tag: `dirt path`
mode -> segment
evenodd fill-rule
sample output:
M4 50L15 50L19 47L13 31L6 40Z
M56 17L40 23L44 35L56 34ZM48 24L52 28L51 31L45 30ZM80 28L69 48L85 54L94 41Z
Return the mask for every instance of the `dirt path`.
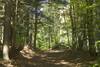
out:
M19 56L21 57L17 57L19 58L15 60L12 60L11 64L13 65L11 66L6 66L9 67L89 67L89 65L93 64L95 62L94 59L95 58L92 58L88 55L85 53L86 54L79 52L74 53L76 52L74 52L62 50L53 50L45 52L44 52L36 54L37 55L32 56L29 58L25 55L27 57Z

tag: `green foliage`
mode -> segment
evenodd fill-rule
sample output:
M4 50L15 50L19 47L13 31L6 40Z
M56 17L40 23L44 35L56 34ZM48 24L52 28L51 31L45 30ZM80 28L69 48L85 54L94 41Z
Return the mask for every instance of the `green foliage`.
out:
M90 65L90 67L100 67L100 58L98 57L95 62L95 63Z
M89 44L86 42L89 41L89 37L91 38L93 37L88 35L90 34L91 35L95 33L94 28L96 27L93 25L97 24L96 28L97 27L99 30L99 20L95 20L96 18L96 11L93 9L95 9L100 5L96 2L100 2L98 1L92 3L82 0L70 0L70 4L66 5L64 5L64 0L55 0L51 0L50 3L44 4L39 4L39 0L19 0L16 6L16 12L15 20L13 20L17 23L15 23L16 35L16 43L27 43L25 42L30 41L30 31L32 35L31 36L32 40L31 38L32 44L34 40L34 34L37 33L36 42L37 40L37 47L43 49L47 49L58 46L60 48L61 46L61 48L65 46L73 45L73 42L76 46L79 45L80 41L83 42L80 44L85 44L85 45ZM37 11L33 8L43 8L43 11L41 15L36 18L35 19L35 15L34 11L32 13L32 9L33 10ZM36 20L38 20L37 27L37 32L34 32L35 28L35 26L34 25ZM61 43L59 42L63 42L66 43L62 46L63 45L56 45L57 43ZM96 43L95 47L99 47L100 46ZM86 11L90 11L91 13L90 14ZM94 22L93 23L95 24L92 24L92 18ZM91 10L92 11L94 12L92 14ZM91 31L92 33L88 32ZM90 16L93 15L93 17ZM91 28L89 27L92 26ZM65 0L66 1L68 0Z
M100 65L99 64L95 64L91 67L100 67Z
M100 41L96 41L95 48L96 46L96 52L99 53L100 53Z
M52 49L66 49L67 48L66 44L62 42L63 43L58 43L52 46Z

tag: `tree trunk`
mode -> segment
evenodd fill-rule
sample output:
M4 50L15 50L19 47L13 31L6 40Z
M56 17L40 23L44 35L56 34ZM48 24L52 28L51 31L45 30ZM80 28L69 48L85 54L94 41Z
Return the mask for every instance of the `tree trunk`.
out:
M38 20L38 16L37 12L36 13L35 12L35 17L34 30L34 49L36 49L36 43L37 39L36 41L37 37L37 26ZM35 8L36 11L37 11L37 5Z
M4 26L4 39L3 37L4 40L3 45L4 43L3 48L3 59L8 60L9 60L9 45L11 45L11 40L10 42L11 38L10 40L11 33L10 22L9 21L5 21ZM9 18L5 18L5 20L7 19Z
M91 56L95 56L96 55L95 44L95 26L94 17L93 13L94 15L93 11L94 13L93 8L88 8L87 11L87 19L88 17L87 22L88 35L89 47L89 51ZM88 2L87 0L87 6L92 6L93 5L93 1L89 0Z
M77 42L76 33L76 23L75 18L75 14L73 10L74 10L75 6L71 5L70 6L70 10L69 8L70 12L70 15L72 28L72 49L76 49Z
M9 60L9 49L8 45L4 44L3 49L3 59L5 60Z
M14 13L15 14L14 9L15 7L13 8L12 6L14 6L14 4L13 4L14 2L12 0L7 0L7 1L5 1L5 17L4 17L4 38L3 38L4 39L3 41L5 42L3 42L4 45L3 45L3 59L5 59L5 60L9 60L9 46L11 46L12 45L12 39L14 39L15 40L15 37L14 37L15 33L12 34L12 32L15 32L14 29L12 29L12 25L14 21L13 21L15 17ZM11 21L13 22L11 23ZM13 38L12 38L13 35ZM13 18L12 18L13 17ZM13 30L13 31L12 31Z

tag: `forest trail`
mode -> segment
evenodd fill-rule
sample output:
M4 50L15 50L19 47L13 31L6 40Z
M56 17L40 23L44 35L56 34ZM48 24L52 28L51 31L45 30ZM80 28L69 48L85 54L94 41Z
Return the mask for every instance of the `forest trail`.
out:
M76 51L72 52L72 50L49 50L51 51L41 52L37 52L39 53L35 52L38 53L32 56L32 53L30 56L30 52L28 55L28 53L24 53L26 54L22 56L23 55L18 56L16 60L12 60L11 63L10 63L7 65L3 66L3 65L2 63L2 67L90 67L88 66L92 64L94 63L95 63L95 62L94 58L90 57L87 53L84 52L83 54L81 51Z

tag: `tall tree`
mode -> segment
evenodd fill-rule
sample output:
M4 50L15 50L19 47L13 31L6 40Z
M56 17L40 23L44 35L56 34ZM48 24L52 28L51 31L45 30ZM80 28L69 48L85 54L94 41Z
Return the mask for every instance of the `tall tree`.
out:
M95 56L96 55L95 46L95 25L96 25L94 21L94 8L89 7L92 6L93 6L94 2L94 0L86 0L87 4L87 5L89 8L87 10L87 19L88 17L87 22L88 35L89 47L89 51L91 55Z
M8 1L5 1L5 16L4 29L4 40L3 53L3 57L5 60L9 60L9 45L11 45L11 40L10 42L11 38L10 40L11 36L11 15L10 11L11 13L11 8L9 10L9 7L11 7L11 1L10 0L6 0Z

